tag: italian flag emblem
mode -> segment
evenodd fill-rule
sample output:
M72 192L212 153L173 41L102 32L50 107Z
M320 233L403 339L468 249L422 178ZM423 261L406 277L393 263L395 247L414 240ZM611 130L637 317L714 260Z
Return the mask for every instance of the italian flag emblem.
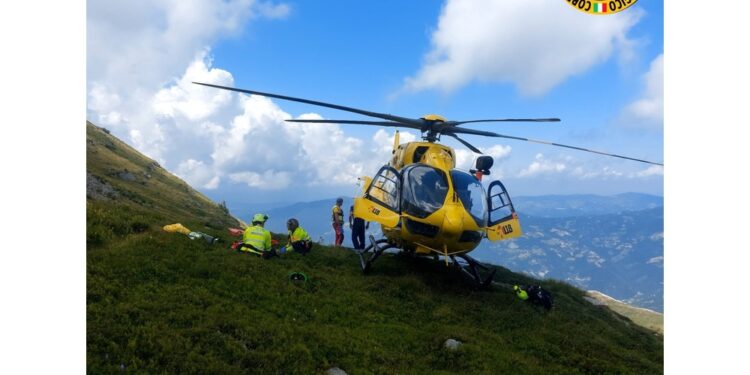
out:
M607 4L604 2L600 3L594 3L593 5L593 9L594 13L607 13Z

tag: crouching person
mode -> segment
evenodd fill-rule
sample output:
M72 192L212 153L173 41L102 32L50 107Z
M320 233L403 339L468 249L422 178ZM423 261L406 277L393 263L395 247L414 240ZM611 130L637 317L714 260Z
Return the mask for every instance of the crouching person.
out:
M312 242L310 237L306 231L301 227L296 219L292 218L287 221L288 237L288 241L287 245L281 248L280 252L282 253L294 251L298 252L304 255L310 251L312 247Z
M245 230L243 236L243 242L239 247L239 251L251 253L262 257L266 259L276 256L276 251L272 248L271 235L269 231L264 228L264 225L269 216L262 214L257 214L253 216L252 225Z

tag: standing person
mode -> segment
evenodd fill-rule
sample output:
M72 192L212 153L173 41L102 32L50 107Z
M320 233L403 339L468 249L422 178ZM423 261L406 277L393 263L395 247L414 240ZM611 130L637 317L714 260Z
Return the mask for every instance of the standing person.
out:
M332 225L335 233L334 248L342 245L344 239L343 226L344 215L343 210L341 207L343 203L343 198L337 198L336 203L332 208Z
M245 230L243 236L243 242L239 249L240 251L252 253L260 256L265 259L270 258L276 255L275 251L272 247L271 236L270 232L264 228L264 224L268 218L267 214L254 214L252 221L252 225Z
M350 205L349 222L352 233L352 241L354 249L361 250L365 248L365 230L369 228L369 222L365 222L365 220L361 218L354 216L354 207Z
M299 224L298 219L292 218L287 221L288 237L288 244L281 248L281 252L284 253L294 251L298 252L304 255L312 249L312 242L309 235Z

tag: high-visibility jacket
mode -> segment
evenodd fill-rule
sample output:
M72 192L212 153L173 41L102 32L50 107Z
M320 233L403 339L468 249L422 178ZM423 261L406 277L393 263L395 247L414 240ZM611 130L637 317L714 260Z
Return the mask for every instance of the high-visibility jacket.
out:
M297 227L293 232L290 231L288 236L290 244L292 242L311 240L311 238L307 232L301 227Z
M311 241L311 238L307 232L301 227L297 227L294 231L288 231L288 243L285 247L287 251L293 251L293 243L301 241Z
M524 289L517 286L514 287L517 297L524 301L528 299L529 298L528 293Z
M337 205L332 206L332 217L333 223L342 224L343 224L344 216L343 209Z
M270 251L272 248L271 240L271 236L270 232L259 225L255 225L247 228L243 235L243 243L246 244L251 245L256 249L260 251ZM242 247L241 250L245 251L256 252L246 247Z

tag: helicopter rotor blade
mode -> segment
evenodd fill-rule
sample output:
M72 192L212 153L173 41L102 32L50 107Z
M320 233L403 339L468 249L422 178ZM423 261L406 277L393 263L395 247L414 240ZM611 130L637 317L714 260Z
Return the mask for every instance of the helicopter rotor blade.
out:
M374 117L397 122L421 127L423 124L422 120L408 118L387 114L368 111L355 108L328 103L306 99L287 96L250 90L241 89L232 87L211 84L192 81L192 83L205 86L243 93L258 95L274 98L297 102L320 106L359 114L371 117Z
M421 129L421 127L416 126L409 124L405 124L397 122L387 121L370 121L350 120L346 120L306 119L292 119L284 121L288 122L303 123L319 123L342 124L367 125L384 126L397 127L401 127L417 129Z
M525 138L509 136L502 135L494 132L464 128L451 128L445 131L446 134L450 133L453 134L457 133L460 134L467 134L487 136L494 137L500 137L521 140L526 141L527 139Z
M480 150L466 141L457 136L457 135L449 133L444 134L454 138L460 142L474 152L479 154L483 154Z
M479 135L519 140L529 142L549 145L566 148L587 152L624 159L655 165L663 166L663 163L658 163L641 159L615 154L574 146L561 144L552 142L527 138L504 135L492 132L461 128L454 128L450 130L453 133L459 133Z
M460 125L468 123L493 122L558 122L562 121L558 118L529 118L525 119L486 119L480 120L458 121L450 121L451 125Z

